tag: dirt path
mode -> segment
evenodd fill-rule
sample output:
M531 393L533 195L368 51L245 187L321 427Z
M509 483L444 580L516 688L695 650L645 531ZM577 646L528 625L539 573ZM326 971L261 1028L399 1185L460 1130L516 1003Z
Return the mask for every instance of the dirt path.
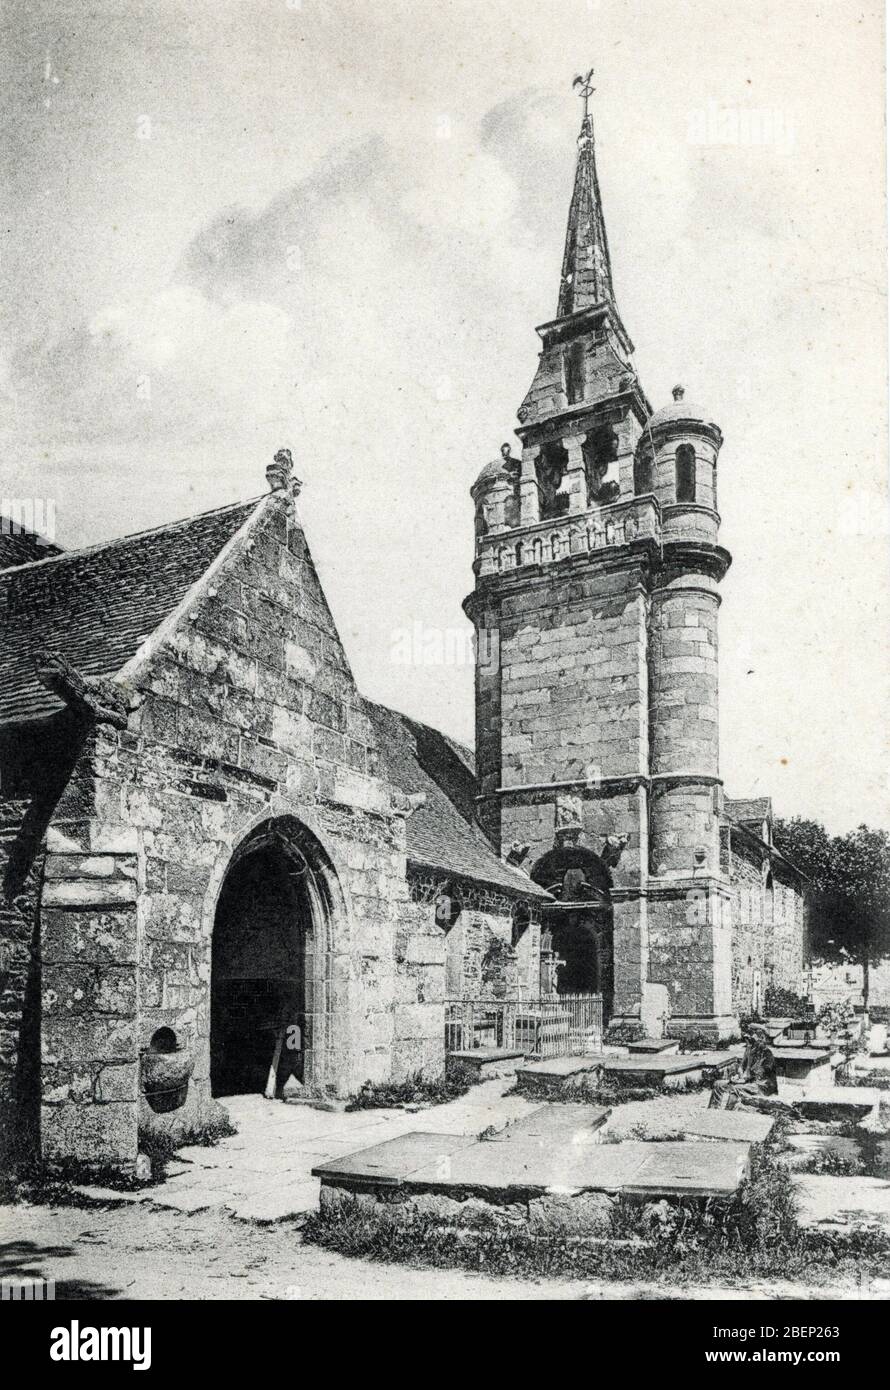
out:
M752 1283L742 1288L690 1287L672 1293L662 1286L561 1280L516 1280L454 1271L369 1263L332 1254L302 1243L299 1229L289 1222L261 1226L238 1220L218 1210L185 1215L171 1210L151 1210L137 1204L90 1211L68 1207L22 1206L0 1208L0 1277L31 1275L56 1280L56 1298L196 1300L228 1299L502 1301L524 1300L757 1299L888 1298L890 1289L866 1289L851 1284L817 1290L787 1283Z

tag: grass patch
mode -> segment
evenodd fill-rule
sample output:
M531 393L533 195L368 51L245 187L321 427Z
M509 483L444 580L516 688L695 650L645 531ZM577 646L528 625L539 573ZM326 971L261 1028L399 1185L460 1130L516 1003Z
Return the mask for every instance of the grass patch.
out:
M446 1103L459 1098L466 1094L479 1079L468 1070L452 1072L448 1075L429 1079L418 1072L399 1083L390 1082L376 1084L367 1080L346 1106L347 1111L384 1108L403 1108L408 1105L433 1106Z
M792 1178L767 1144L752 1150L752 1171L730 1203L699 1203L689 1201L646 1203L619 1199L613 1206L610 1231L602 1238L534 1234L522 1228L459 1228L423 1216L406 1225L383 1223L338 1208L310 1217L303 1229L303 1240L348 1256L418 1265L460 1268L502 1276L654 1281L674 1284L714 1282L733 1283L754 1278L797 1280L815 1285L886 1271L890 1242L885 1236L862 1232L839 1234L802 1230L797 1223Z
M48 1205L68 1205L88 1208L106 1205L101 1199L92 1198L76 1190L80 1186L101 1187L123 1194L140 1191L164 1180L167 1164L179 1148L191 1145L209 1147L238 1132L226 1115L221 1115L189 1129L176 1131L175 1135L140 1129L138 1137L138 1151L151 1159L151 1177L146 1180L111 1166L95 1166L72 1160L55 1163L50 1167L36 1160L23 1163L15 1172L0 1179L0 1204L23 1202Z
M51 1168L35 1160L22 1166L14 1173L5 1175L0 1184L0 1204L26 1203L52 1205L70 1205L90 1207L102 1204L77 1192L76 1187L83 1185L98 1186L125 1193L138 1191L146 1185L133 1175L111 1167L96 1167L72 1161L54 1164Z

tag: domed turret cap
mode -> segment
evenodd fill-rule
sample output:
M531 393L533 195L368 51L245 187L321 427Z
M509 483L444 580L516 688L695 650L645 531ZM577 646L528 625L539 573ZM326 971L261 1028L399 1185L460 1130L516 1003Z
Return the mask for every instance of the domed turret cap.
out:
M653 431L660 429L670 430L675 426L679 431L683 426L709 430L722 438L720 429L714 418L713 413L686 399L684 388L678 385L674 387L672 393L673 399L672 403L661 408L652 415L647 423L647 428Z
M483 467L470 490L473 497L482 491L486 491L499 482L509 481L511 468L518 469L520 460L511 458L510 446L506 444L502 446L500 457L492 460Z

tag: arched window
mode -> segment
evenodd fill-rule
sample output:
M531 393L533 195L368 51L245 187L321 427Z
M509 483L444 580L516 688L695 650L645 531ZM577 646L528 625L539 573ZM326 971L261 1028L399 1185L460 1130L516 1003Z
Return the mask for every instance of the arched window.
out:
M576 403L583 399L585 390L585 351L584 344L580 342L575 342L566 349L563 360L565 391L567 403L571 405Z
M687 443L677 447L675 458L676 482L676 502L694 502L696 494L695 479L695 453L693 447Z
M638 451L634 458L633 472L634 476L634 489L635 495L643 495L653 492L653 462L651 452L644 448Z
M540 519L545 521L568 513L569 496L562 488L568 464L568 453L564 446L556 440L542 447L536 466L540 506Z

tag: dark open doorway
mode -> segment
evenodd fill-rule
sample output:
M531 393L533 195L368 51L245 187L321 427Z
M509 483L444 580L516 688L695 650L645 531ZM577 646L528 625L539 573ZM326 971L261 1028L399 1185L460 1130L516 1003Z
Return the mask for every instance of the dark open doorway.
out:
M279 1039L277 1078L279 1086L291 1075L303 1080L306 1044L306 947L312 919L306 881L307 865L299 854L289 854L281 844L264 843L234 861L224 881L216 909L212 950L211 999L211 1089L215 1097L264 1091Z
M543 855L533 867L530 877L553 895L557 903L544 909L542 949L552 951L557 993L562 995L597 994L602 996L604 1023L612 1016L614 989L613 916L611 900L611 873L596 853L578 844L564 844Z
M611 1017L614 988L614 972L612 938L612 915L610 907L596 910L551 909L545 913L545 926L551 933L552 948L555 954L557 969L557 993L562 994L598 994L602 996L604 1021Z

